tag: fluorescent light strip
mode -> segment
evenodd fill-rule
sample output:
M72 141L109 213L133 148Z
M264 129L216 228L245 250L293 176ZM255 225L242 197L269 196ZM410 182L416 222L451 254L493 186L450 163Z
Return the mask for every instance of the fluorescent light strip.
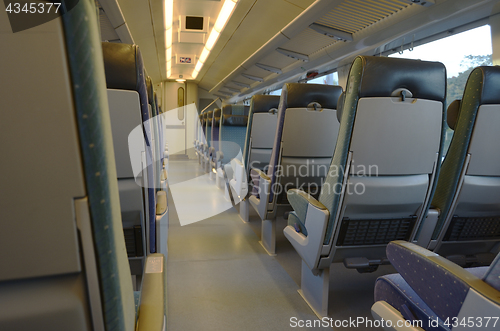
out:
M173 30L173 0L164 0L164 18L165 40L165 46L166 50L165 54L166 58L166 64L167 78L171 75L172 61L172 42L173 34L172 36Z
M226 25L236 6L238 0L225 0L220 11L214 26L211 31L208 38L203 50L199 58L195 68L192 73L192 79L196 79L197 76L204 64L209 55L210 52L219 38L220 34Z

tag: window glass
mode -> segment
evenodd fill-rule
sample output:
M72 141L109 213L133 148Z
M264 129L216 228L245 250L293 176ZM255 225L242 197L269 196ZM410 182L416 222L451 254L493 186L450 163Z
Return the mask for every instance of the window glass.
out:
M396 53L388 56L401 58L418 59L428 61L437 61L441 62L446 66L447 72L447 95L445 108L455 99L461 99L468 76L474 67L482 65L492 65L492 48L490 26L486 25L473 29L448 37L415 47L413 51L405 50L402 54ZM453 133L453 132L446 124L446 134L444 150L444 155L448 149Z
M269 95L276 95L281 96L282 89L279 89L269 92Z
M338 85L338 73L336 72L335 72L315 78L307 81L307 83L314 84L334 85Z

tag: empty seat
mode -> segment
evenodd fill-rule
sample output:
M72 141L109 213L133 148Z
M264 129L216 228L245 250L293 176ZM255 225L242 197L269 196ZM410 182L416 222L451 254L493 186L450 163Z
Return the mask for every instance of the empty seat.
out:
M464 269L444 258L419 246L403 241L394 241L387 246L387 256L399 274L386 275L378 278L375 285L375 303L372 307L372 314L377 320L384 319L387 325L390 320L396 331L395 325L411 325L420 322L419 327L412 327L407 330L448 330L465 329L498 330L498 317L500 313L500 253L489 267L484 267Z
M301 292L319 316L327 316L329 270L331 262L344 262L345 267L354 268L361 272L375 271L379 264L387 263L385 255L385 247L389 241L397 239L412 240L419 225L426 217L440 163L441 143L443 136L446 71L442 63L382 57L359 56L354 60L349 73L345 97L341 107L341 123L334 156L318 200L299 190L288 190L288 198L295 211L289 215L289 224L283 231L302 259Z
M262 221L262 228L261 243L270 255L275 253L275 221L276 215L290 209L286 196L286 190L299 187L317 194L325 177L332 157L339 126L336 109L339 96L342 92L342 88L337 86L291 83L284 86L279 104L278 115L278 123L275 134L273 149L267 174L258 169L251 169L254 185L252 194L249 198L249 202L257 211Z
M166 191L159 191L160 181L159 163L155 161L156 152L159 153L156 136L158 129L150 116L152 114L147 95L147 87L143 67L141 54L138 46L119 43L102 43L108 91L108 97L111 120L113 131L113 139L119 184L120 196L124 222L127 227L133 227L141 225L140 221L143 217L147 221L142 225L143 233L147 233L146 247L147 253L154 253L158 250L157 240L163 236L165 241L166 203ZM136 237L131 234L127 237L133 242ZM142 261L132 259L132 266ZM134 270L142 270L142 266L137 266ZM161 215L157 220L157 211ZM161 208L157 210L157 202ZM138 136L134 135L137 131Z
M249 110L249 106L239 105L225 105L222 109L220 122L219 135L219 152L216 156L216 162L220 165L217 169L217 177L218 185L224 184L227 196L232 198L229 186L229 181L233 176L233 169L230 163L234 159L241 161L247 126Z
M216 169L220 166L220 162L217 162L216 157L219 151L219 134L221 114L221 108L217 108L213 110L212 123L211 139L212 145L209 152L210 160L210 174L211 178L212 178Z
M205 171L208 172L210 167L211 150L212 144L212 139L211 141L212 133L212 128L213 110L209 110L206 114L205 131L206 137L206 141L204 155L204 162L203 166Z
M423 231L422 236L433 237L428 247L443 256L448 257L457 263L464 265L473 262L489 264L498 251L498 244L500 240L500 151L496 148L487 148L500 139L500 133L497 128L500 123L500 67L478 67L471 72L465 88L462 100L453 102L448 108L448 125L455 131L447 154L443 162L441 174L438 179L436 190L432 205L440 210L437 226L429 228L429 232Z
M0 330L134 330L137 323L131 275L127 258L120 214L120 205L100 38L95 0L80 0L72 9L61 16L30 29L28 33L12 33L6 11L0 14L0 41L3 48L0 70L11 78L9 84L3 87L4 94L0 100L2 133L12 137L19 136L23 139L2 140L2 148L15 162L2 162L0 167L4 175L0 176L1 186L10 192L0 201L3 218L16 221L2 223L3 230L0 234L0 244L4 266L0 271ZM164 268L152 268L144 274L141 299L142 303L138 318L141 322L150 314L148 321L155 330L162 330L165 318L165 295ZM148 257L148 268L152 262L161 267L165 261L161 253ZM28 117L16 114L20 98L30 111ZM33 75L28 81L18 73L27 70ZM32 168L30 158L37 158L37 167ZM27 208L26 191L28 187L31 197ZM26 176L28 172L37 177Z
M279 105L280 97L271 95L254 95L251 100L248 123L244 147L243 159L247 175L249 177L249 169L254 168L259 169L264 171L270 160L276 131L277 121L277 109Z
M269 95L254 95L251 99L245 141L244 145L242 162L234 161L233 178L229 181L233 191L244 200L240 202L240 217L246 222L248 222L248 200L247 200L249 173L251 168L255 168L267 172L266 168L269 164L273 147L277 124L277 108L279 104L280 97Z

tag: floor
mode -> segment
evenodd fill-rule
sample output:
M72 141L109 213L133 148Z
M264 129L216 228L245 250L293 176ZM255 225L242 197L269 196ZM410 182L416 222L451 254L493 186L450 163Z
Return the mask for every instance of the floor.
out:
M279 229L277 233L277 257L268 256L259 244L260 220L252 211L249 224L243 223L234 207L224 199L224 192L215 186L215 181L205 174L196 160L170 160L168 172L170 192L169 197L169 228L167 269L168 285L168 331L212 330L291 330L295 321L301 320L305 323L319 323L316 317L297 292L300 284L300 259ZM373 285L378 275L394 272L391 267L380 268L375 274L360 274L336 264L331 267L329 315L334 320L343 320L360 316L371 319L370 308L373 303ZM306 330L332 330L322 326L298 328ZM284 228L286 220L278 219L277 229ZM359 330L379 330L363 326ZM335 328L335 330L349 330L354 328Z

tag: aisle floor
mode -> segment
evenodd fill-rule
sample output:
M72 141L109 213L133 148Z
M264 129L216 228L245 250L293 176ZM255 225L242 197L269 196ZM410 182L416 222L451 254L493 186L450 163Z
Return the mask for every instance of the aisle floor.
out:
M310 328L291 328L291 318L313 321L318 319L298 294L300 280L300 258L278 229L277 248L278 257L268 256L259 243L260 220L256 214L251 212L250 223L243 223L239 217L237 210L224 199L224 192L215 186L215 181L205 174L196 160L170 161L168 172L170 192L169 197L169 228L167 270L168 294L168 331L211 330L286 330L295 329L332 330L328 327ZM370 307L373 302L373 284L378 275L394 271L386 268L372 274L359 274L354 270L347 270L341 265L333 265L331 270L329 310L329 317L340 319L359 316L370 317ZM178 216L190 215L192 223L181 226ZM214 215L196 222L199 214ZM285 223L282 218L278 223L277 229L283 228ZM360 328L364 330L379 330L374 328Z

